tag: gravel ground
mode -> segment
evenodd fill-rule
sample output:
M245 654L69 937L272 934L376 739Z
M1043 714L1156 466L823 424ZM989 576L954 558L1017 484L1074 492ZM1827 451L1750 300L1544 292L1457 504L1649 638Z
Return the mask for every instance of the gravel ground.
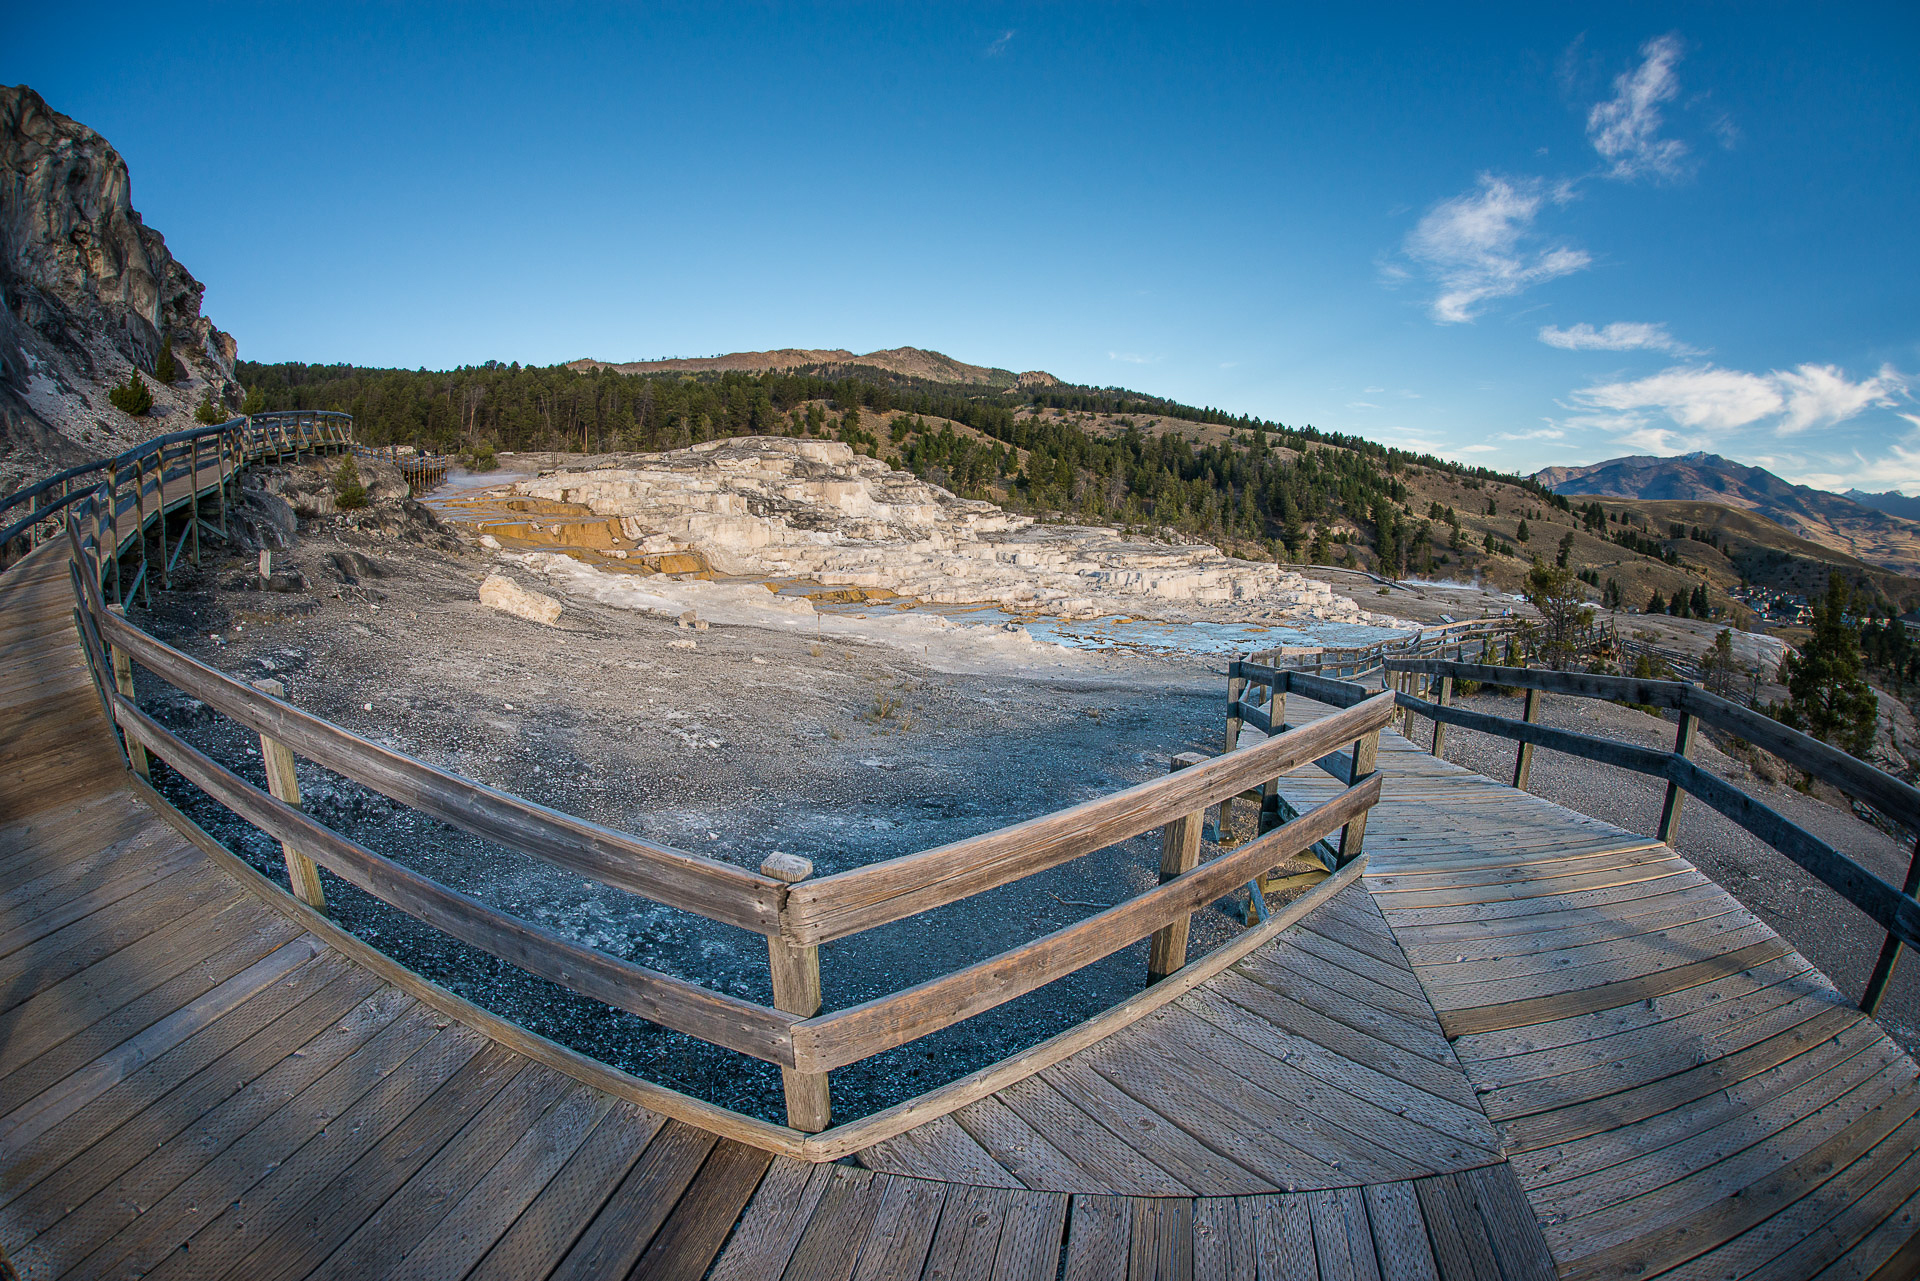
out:
M1858 1000L1881 949L1885 932L1801 867L1695 798L1687 798L1682 811L1675 848L1733 894L1833 979L1843 993ZM1912 848L1853 816L1851 810L1758 777L1747 764L1723 752L1704 731L1696 740L1693 758L1897 886L1905 876ZM1535 749L1529 791L1564 806L1642 834L1652 834L1658 826L1666 784L1623 769ZM1550 694L1542 698L1539 719L1545 724L1664 750L1673 748L1677 713L1659 717L1610 703ZM1908 957L1898 973L1878 1016L1887 1030L1911 1052L1920 1052L1920 963ZM1515 748L1513 741L1453 726L1447 735L1446 758L1495 778L1511 780ZM1515 718L1522 714L1521 697L1483 693L1456 701L1471 710ZM1423 745L1431 742L1431 722L1415 720L1414 738Z
M134 618L174 644L244 679L281 678L295 702L353 731L493 786L666 844L753 867L775 849L810 857L820 875L987 831L1161 775L1176 752L1217 748L1224 675L1218 661L1095 655L1069 676L951 675L929 669L896 649L737 625L690 632L665 619L574 601L551 630L478 605L476 586L495 561L352 534L333 523L275 558L275 570L303 572L310 590L289 596L249 590L251 561L212 563ZM484 901L619 956L761 1002L772 998L761 937L609 889L472 838L302 762L305 806L325 823ZM753 1115L784 1118L775 1070L585 1000L432 931L326 875L330 906L343 925L454 991L545 1035L637 1073ZM822 949L825 1007L842 1008L977 961L1154 885L1160 849L1157 832L1057 870ZM899 1101L1065 1029L1141 988L1147 955L1144 941L1069 978L945 1032L833 1074L835 1113L844 1120ZM175 730L259 783L258 740L211 710L144 677L142 701ZM161 788L262 871L285 882L277 845L164 772ZM1195 916L1195 952L1239 933L1226 901ZM328 558L343 549L371 555L387 574L347 585Z

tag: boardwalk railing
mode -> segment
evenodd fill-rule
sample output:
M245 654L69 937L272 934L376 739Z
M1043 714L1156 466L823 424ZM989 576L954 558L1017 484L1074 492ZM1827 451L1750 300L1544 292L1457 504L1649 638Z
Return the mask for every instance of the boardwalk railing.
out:
M91 520L105 516L105 529L96 536L115 549L112 587L117 601L127 595L118 577L118 554L136 537L144 541L145 530L157 519L164 533L168 515L191 503L195 515L181 530L181 542L163 557L162 576L169 576L182 548L189 546L197 563L203 530L225 538L227 483L249 462L274 461L316 452L338 452L351 448L352 416L328 411L292 411L244 417L155 437L115 457L67 469L0 498L0 565L11 563L60 532L67 514L79 504L88 504ZM218 497L218 529L199 517L198 503L205 496Z
M122 736L131 769L146 775L157 758L212 799L281 843L296 895L324 910L318 867L467 944L598 1001L782 1068L789 1126L805 1135L828 1128L828 1073L974 1017L1150 937L1149 990L1035 1049L920 1098L834 1132L833 1142L789 1149L827 1160L968 1102L985 1082L1038 1071L1087 1037L1148 1012L1242 954L1293 918L1281 915L1187 967L1187 929L1193 913L1345 828L1352 853L1381 783L1371 768L1377 736L1394 711L1390 694L1363 697L1333 716L1216 758L1182 757L1167 776L1008 828L813 880L806 860L775 855L758 872L643 840L492 789L352 734L257 686L248 685L150 636L109 605L103 583L114 576L124 495L105 484L65 509L79 632L104 712ZM766 937L775 1003L763 1005L608 955L485 904L330 829L299 809L293 758L299 756L454 828L609 886ZM1157 828L1163 832L1160 884L1063 928L942 976L847 1008L821 1012L820 946L1018 881ZM1198 860L1200 815L1222 800L1345 750L1349 786L1328 802L1204 863ZM137 670L164 681L260 736L270 781L264 791L182 739L141 708L133 688ZM198 473L209 492L225 482L218 467Z
M1312 646L1287 646L1251 653L1250 660L1267 666L1302 671L1338 679L1357 679L1378 672L1383 660L1390 657L1444 656L1450 650L1455 658L1463 658L1471 651L1525 630L1522 620L1509 616L1436 625L1394 639L1356 647Z
M1446 726L1453 725L1516 740L1515 787L1526 787L1533 748L1541 747L1668 781L1658 834L1660 841L1672 842L1685 795L1695 796L1817 877L1885 930L1887 937L1859 1004L1865 1013L1876 1014L1905 947L1920 944L1920 838L1903 885L1897 888L1791 820L1689 759L1698 724L1705 723L1762 748L1811 775L1867 803L1914 834L1920 835L1920 791L1870 764L1697 685L1671 681L1503 667L1429 659L1388 659L1385 678L1399 708L1434 721L1433 754L1443 752ZM1675 710L1680 714L1674 750L1665 752L1535 723L1544 693L1611 700ZM1527 690L1522 719L1493 716L1450 705L1456 679Z

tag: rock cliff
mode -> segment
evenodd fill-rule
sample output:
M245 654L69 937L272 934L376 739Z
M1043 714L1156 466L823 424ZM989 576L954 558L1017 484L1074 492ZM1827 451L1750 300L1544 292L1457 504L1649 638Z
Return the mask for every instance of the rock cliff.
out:
M118 451L148 436L190 425L193 409L207 396L236 405L241 391L233 381L234 341L200 313L204 288L168 251L163 238L132 207L130 174L122 157L95 131L53 110L30 87L0 87L0 335L0 493L47 471ZM111 405L106 392L137 367L154 396L151 413L134 420ZM163 345L171 340L179 380L164 386L152 375Z
M993 602L1011 610L1070 617L1139 613L1368 621L1372 618L1322 584L1272 565L1229 558L1207 544L1180 546L1124 539L1115 529L1037 524L988 503L966 500L835 442L748 436L620 460L620 465L588 471L551 473L514 486L524 496L579 504L599 515L621 519L624 534L644 552L695 551L721 573L812 579L821 583L876 588L939 603Z

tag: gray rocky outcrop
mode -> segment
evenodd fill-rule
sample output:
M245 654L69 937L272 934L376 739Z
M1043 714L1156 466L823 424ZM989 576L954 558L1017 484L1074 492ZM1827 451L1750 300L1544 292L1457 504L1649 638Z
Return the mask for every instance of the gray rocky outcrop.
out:
M0 87L0 401L0 493L51 470L118 452L153 434L190 426L194 408L208 395L227 407L239 404L240 389L234 381L235 341L200 313L204 287L170 254L160 233L145 225L131 201L131 179L125 161L99 133L53 110L31 87ZM138 368L154 395L154 409L136 421L112 406L106 392ZM163 345L171 340L180 380L164 386L151 376Z

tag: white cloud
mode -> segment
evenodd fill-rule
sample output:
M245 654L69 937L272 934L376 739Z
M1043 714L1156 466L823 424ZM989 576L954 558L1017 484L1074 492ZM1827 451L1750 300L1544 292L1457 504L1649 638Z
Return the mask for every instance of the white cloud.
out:
M1672 445L1704 446L1714 437L1773 418L1775 434L1784 435L1843 422L1872 407L1889 406L1906 390L1905 380L1888 366L1874 376L1855 383L1835 366L1803 364L1792 370L1757 374L1707 365L1674 367L1642 379L1599 384L1577 391L1572 398L1583 409L1613 411L1613 416L1569 421L1567 425L1599 427L1657 450ZM1649 421L1648 410L1697 435L1684 438Z
M1535 247L1533 225L1546 199L1566 200L1566 188L1550 188L1537 179L1516 181L1483 174L1477 190L1443 202L1429 211L1406 239L1404 254L1424 266L1441 290L1429 306L1434 319L1442 323L1468 322L1490 300L1515 295L1533 286L1587 268L1592 260L1585 251L1564 245Z
M1524 433L1499 433L1497 439L1508 441L1518 441L1543 439L1554 440L1563 439L1566 434L1563 429L1556 427L1547 427Z
M1575 394L1575 401L1594 408L1616 410L1655 410L1685 428L1717 432L1731 431L1783 411L1786 400L1770 378L1740 371L1701 366L1672 368L1643 379L1595 385Z
M1374 403L1362 401L1352 401L1347 403L1347 407L1353 409L1378 409L1380 406Z
M1015 35L1015 30L1007 30L995 38L990 44L985 51L986 56L995 57L1002 55Z
M1610 163L1609 176L1628 180L1645 175L1674 176L1688 150L1682 142L1657 136L1663 122L1661 106L1677 97L1678 80L1673 68L1681 56L1681 43L1673 34L1651 39L1641 47L1642 61L1637 68L1614 79L1614 97L1596 104L1588 114L1587 135L1598 154Z
M1850 382L1837 366L1804 364L1790 372L1776 372L1771 375L1780 385L1787 401L1786 414L1776 431L1783 435L1797 433L1811 427L1841 422L1869 408L1889 406L1894 403L1893 396L1906 390L1905 381L1889 367L1884 366L1878 375L1858 383Z
M1473 454L1493 452L1497 452L1498 446L1485 443L1471 445L1462 447L1457 452L1465 454Z
M1539 331L1539 340L1549 346L1568 350L1654 350L1679 355L1698 354L1672 337L1664 324L1640 322L1613 322L1596 329L1592 324L1580 323L1564 329L1549 325Z
M1110 350L1107 357L1111 360L1135 364L1147 364L1154 363L1160 358L1156 356L1151 356L1134 353L1124 353Z

